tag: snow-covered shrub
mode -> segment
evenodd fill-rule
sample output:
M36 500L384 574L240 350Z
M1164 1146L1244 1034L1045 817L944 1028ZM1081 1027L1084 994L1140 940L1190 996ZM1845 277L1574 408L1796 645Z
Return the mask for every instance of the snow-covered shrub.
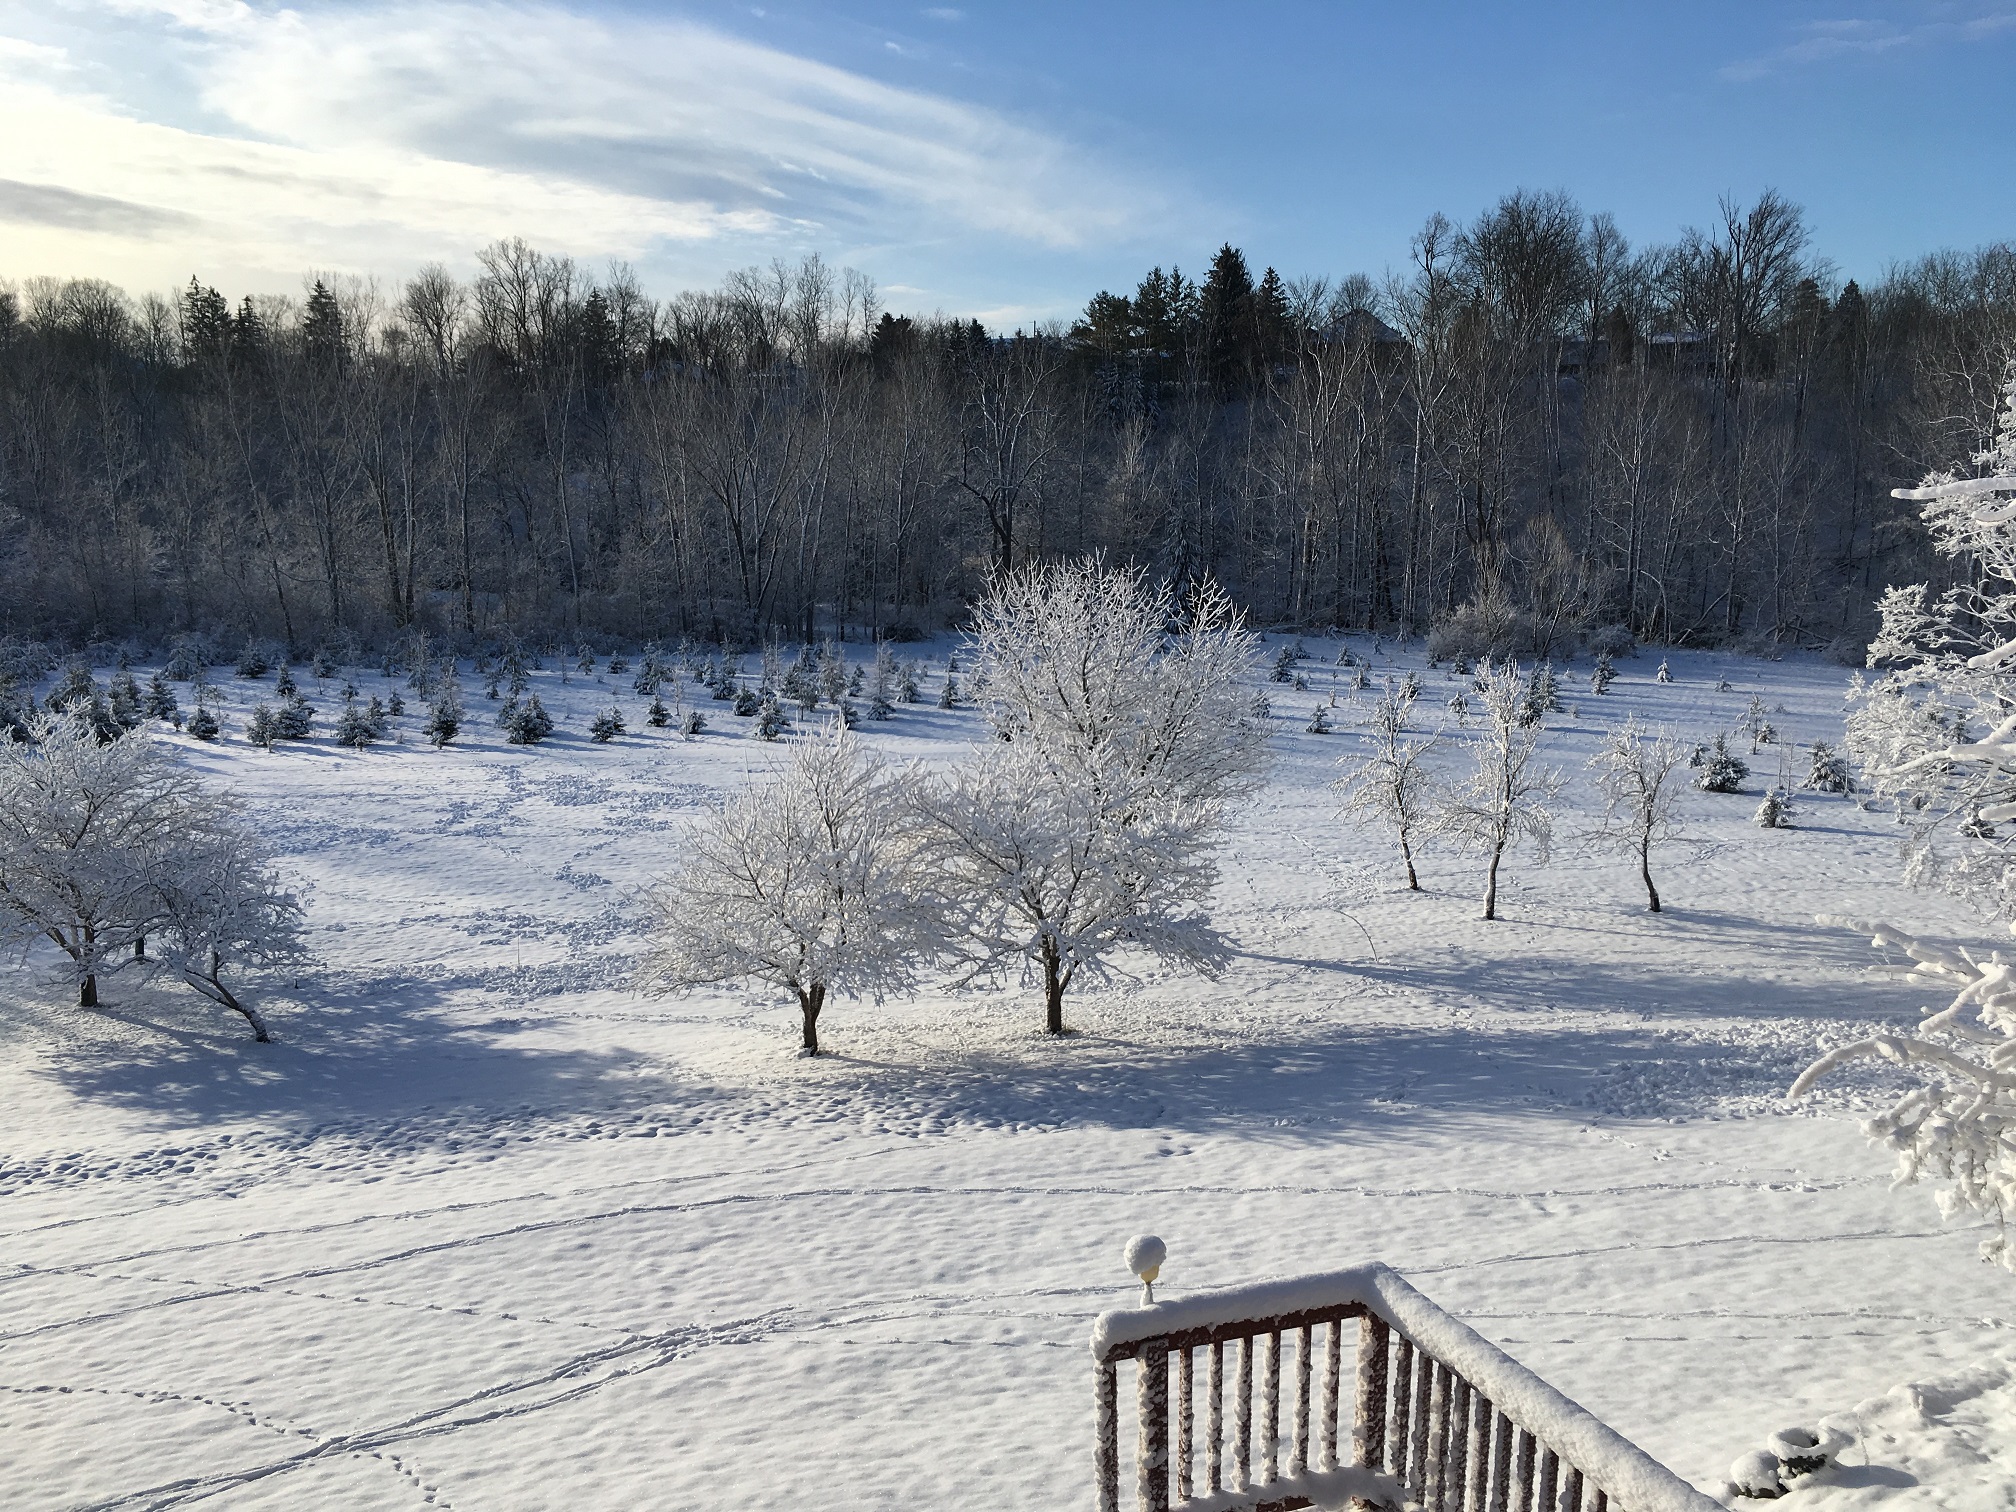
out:
M1425 760L1438 741L1436 735L1412 742L1402 739L1411 700L1389 691L1375 710L1372 725L1376 743L1371 754L1359 759L1342 758L1343 774L1334 785L1343 793L1340 814L1367 816L1381 821L1393 831L1400 850L1409 890L1421 890L1414 861L1415 845L1432 831L1439 812L1439 798Z
M952 709L958 706L961 701L960 693L956 676L949 664L936 705L942 709Z
M1437 826L1478 848L1488 859L1483 919L1495 920L1498 874L1503 855L1516 841L1529 841L1543 862L1551 850L1552 805L1560 786L1559 774L1534 762L1542 727L1527 715L1532 703L1532 687L1513 662L1479 673L1485 723L1473 746L1473 768L1466 780L1448 792Z
M1789 816L1790 807L1785 798L1777 788L1767 789L1758 808L1753 815L1753 823L1764 828L1791 828Z
M683 738L691 740L706 728L706 721L699 709L689 709L683 715L679 724L680 732Z
M1529 612L1514 607L1507 598L1487 597L1462 606L1430 629L1426 642L1429 655L1439 661L1466 658L1473 661L1505 659L1520 656L1544 656L1555 650L1555 634Z
M1778 1458L1767 1450L1756 1450L1739 1457L1731 1466L1728 1492L1731 1496L1752 1499L1776 1499L1787 1494L1781 1481Z
M311 734L315 710L299 693L283 702L275 711L275 727L278 738L289 740L306 739Z
M1613 623L1597 627L1589 632L1585 639L1586 648L1598 658L1618 659L1636 657L1638 649L1637 639L1629 628L1622 624Z
M776 695L767 689L760 693L753 688L739 687L733 691L732 712L739 717L755 717L766 704L776 704Z
M1669 684L1673 681L1669 664L1666 660L1662 659L1654 679L1661 684Z
M709 814L693 833L687 865L655 890L652 950L641 976L645 987L671 992L751 978L792 991L800 1006L803 1051L819 1054L818 1020L829 995L880 997L910 989L943 929L928 877L916 864L916 825L910 817L910 778L891 772L843 731L796 746L787 764L768 780L746 787Z
M750 733L765 741L775 741L791 726L780 703L775 696L766 694L760 701L755 714L756 722Z
M1528 725L1538 725L1547 713L1561 712L1564 706L1559 695L1558 684L1551 662L1542 662L1535 667L1524 685L1520 714L1521 721Z
M339 667L334 655L327 649L318 647L313 654L311 668L315 677L319 680L325 680L334 675Z
M1599 654L1592 669L1590 680L1591 691L1598 695L1605 695L1617 676L1611 657L1607 654Z
M202 741L214 741L220 733L220 725L216 718L200 701L190 715L186 728L188 734Z
M1628 850L1637 859L1650 913L1662 912L1662 904L1650 872L1649 859L1654 847L1679 836L1679 773L1687 758L1686 749L1668 728L1647 729L1634 714L1622 727L1611 730L1590 763L1606 808L1599 837Z
M1715 736L1712 748L1698 753L1698 760L1690 763L1699 769L1694 785L1702 791L1717 793L1737 793L1749 773L1749 766L1728 749L1727 735L1719 733Z
M1290 683L1295 671L1297 655L1293 647L1285 645L1277 650L1270 674L1270 680L1276 683L1285 684Z
M275 687L276 692L282 699L294 696L298 691L298 687L291 671L291 666L283 660L279 669Z
M162 669L169 679L186 682L196 679L203 671L211 658L208 646L197 637L183 636L177 638L171 646L169 658Z
M1809 770L1805 786L1814 791L1839 794L1854 793L1855 786L1847 757L1824 742L1815 742L1811 752Z
M591 722L589 728L590 738L599 743L608 743L618 735L625 733L625 727L619 709L613 707L598 714Z
M179 704L176 696L163 673L158 671L150 679L142 705L142 713L148 718L172 721L179 713Z
M672 719L671 712L664 703L662 698L654 694L652 703L647 712L647 723L655 728L664 728L670 724Z
M1323 735L1331 733L1331 727L1328 706L1318 703L1313 709L1305 729L1308 734Z

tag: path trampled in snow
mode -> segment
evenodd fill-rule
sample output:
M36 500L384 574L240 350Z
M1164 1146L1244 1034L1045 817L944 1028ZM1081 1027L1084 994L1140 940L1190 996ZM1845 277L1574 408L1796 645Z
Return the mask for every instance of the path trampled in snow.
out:
M1337 735L1304 734L1309 705L1328 695L1336 643L1310 637L1309 693L1273 687L1280 762L1228 847L1215 912L1243 952L1216 984L1157 973L1067 1002L1079 1035L1046 1042L1033 992L829 1007L821 1060L795 1058L795 1008L761 992L649 1001L629 991L642 885L677 861L682 815L763 767L770 752L718 703L697 742L646 728L627 678L537 688L569 733L528 751L503 745L477 692L466 745L436 753L417 737L364 752L181 743L209 777L244 793L304 881L321 968L264 995L279 1043L258 1047L192 995L116 976L98 1014L69 1009L46 958L0 977L0 1502L11 1508L1075 1507L1090 1504L1090 1318L1133 1295L1118 1252L1130 1233L1160 1233L1174 1291L1379 1258L1685 1475L1707 1485L1770 1431L1928 1381L1946 1384L1871 1413L1868 1465L1800 1498L1830 1505L2010 1506L2016 1472L1987 1427L2011 1380L2011 1278L1974 1260L1979 1228L1939 1220L1927 1190L1898 1191L1853 1122L1889 1086L1873 1071L1790 1113L1780 1094L1819 1043L1914 1017L1921 993L1867 977L1868 942L1812 922L1816 912L1885 916L1971 942L1979 925L1898 885L1893 822L1841 798L1802 798L1793 831L1761 832L1748 822L1778 754L1758 755L1748 797L1690 796L1700 849L1666 860L1667 915L1648 917L1620 858L1587 848L1587 757L1601 728L1635 711L1706 740L1761 690L1787 741L1838 740L1845 672L1818 664L1675 654L1669 687L1640 656L1601 699L1572 666L1546 748L1574 795L1555 864L1510 860L1501 923L1477 922L1473 864L1431 852L1422 896L1403 894L1383 836L1338 824L1326 784L1370 705L1342 694ZM975 734L972 714L918 706L863 734L894 756L945 761ZM614 693L635 733L602 747L578 733ZM1424 719L1457 685L1424 668ZM233 735L253 688L230 679Z

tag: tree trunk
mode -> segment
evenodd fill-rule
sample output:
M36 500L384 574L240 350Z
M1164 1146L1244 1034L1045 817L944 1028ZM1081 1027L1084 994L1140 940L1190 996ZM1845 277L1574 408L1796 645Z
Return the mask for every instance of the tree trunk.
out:
M1061 962L1053 944L1046 940L1043 950L1044 980L1046 1007L1046 1033L1060 1036L1066 1032L1062 1004L1069 977L1061 968Z
M201 994L238 1013L245 1018L254 1031L255 1042L270 1043L268 1028L262 1016L253 1008L237 999L221 979L222 961L218 951L212 950L209 954L209 968L207 974L189 970L186 978Z
M801 1047L806 1054L816 1056L820 1053L817 1032L817 1024L826 992L826 985L822 982L815 982L808 988L799 988L798 995L801 1003L802 1029Z
M1648 912L1657 913L1662 911L1660 898L1653 883L1649 868L1649 848L1641 846L1641 876L1648 895Z
M98 1006L97 981L95 973L88 973L80 981L79 1008L94 1008Z
M1402 850L1408 882L1408 889L1416 891L1421 890L1406 830L1402 829L1399 835L1399 842Z
M136 960L146 960L145 949L145 935L135 938L133 955Z
M1484 901L1483 919L1487 921L1495 920L1495 912L1498 872L1503 850L1502 843L1492 850L1489 863L1487 878L1487 889Z

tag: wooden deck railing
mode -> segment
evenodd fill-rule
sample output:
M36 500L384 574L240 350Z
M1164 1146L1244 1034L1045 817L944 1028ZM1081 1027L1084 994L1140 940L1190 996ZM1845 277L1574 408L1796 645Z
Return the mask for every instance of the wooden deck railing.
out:
M1429 1301L1386 1266L1371 1266L1104 1314L1094 1328L1097 1504L1101 1512L1120 1512L1119 1360L1136 1360L1138 1439L1134 1468L1139 1512L1279 1512L1318 1505L1399 1506L1411 1501L1430 1512L1720 1512L1717 1505ZM1352 1361L1349 1400L1343 1390L1346 1353Z

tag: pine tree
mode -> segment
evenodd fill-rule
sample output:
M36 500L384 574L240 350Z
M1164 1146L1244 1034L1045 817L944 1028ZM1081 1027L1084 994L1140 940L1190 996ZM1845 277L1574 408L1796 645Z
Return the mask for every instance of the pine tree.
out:
M314 708L298 693L294 697L283 702L276 712L276 731L279 738L291 740L307 739L311 731L314 717Z
M511 718L505 726L508 743L520 745L535 744L550 736L554 728L554 722L541 703L537 695L533 693L524 705L513 705Z
M774 741L790 728L782 707L774 695L767 695L762 698L756 718L757 722L752 728L752 733L767 741Z
M1656 674L1656 682L1663 684L1669 684L1673 681L1668 663L1663 658Z
M291 698L299 691L289 665L283 661L280 668L276 685L276 693L282 698Z
M691 709L686 711L680 721L680 732L683 738L691 740L706 728L706 721L699 709Z
M1778 789L1773 788L1766 791L1760 804L1753 817L1753 822L1760 827L1771 828L1789 828L1789 804Z
M262 678L271 665L264 652L255 641L248 638L239 654L236 665L237 676L248 679Z
M187 722L187 733L196 738L207 742L216 740L220 732L220 726L214 715L199 701Z
M599 743L607 743L613 740L615 736L625 733L625 726L619 710L613 707L597 715L591 722L589 729L591 739Z
M661 697L655 696L647 714L647 723L656 728L665 728L671 721L671 711L667 709Z
M463 711L452 680L444 679L437 688L436 695L430 705L429 716L424 732L433 745L438 749L453 741L459 733Z
M256 705L247 721L244 732L247 741L270 752L279 738L278 721L270 707L263 702Z
M392 717L400 717L405 711L405 705L402 694L396 688L390 695L387 705L387 710Z
M320 279L314 282L305 305L301 328L304 352L311 362L320 365L333 365L341 361L345 353L344 323L339 301Z
M956 676L949 666L936 705L941 709L952 709L958 707L960 695Z
M360 707L353 701L346 704L334 730L334 737L338 744L359 751L376 740L379 735L368 711Z
M179 705L176 696L162 672L157 671L150 679L143 705L143 711L146 717L168 721L174 720L179 713Z
M1318 704L1314 708L1305 729L1307 733L1318 735L1332 733L1327 705Z
M1605 695L1616 676L1614 665L1609 653L1600 653L1597 658L1591 673L1590 686L1593 693L1600 695Z
M1805 786L1815 791L1848 795L1856 790L1849 764L1845 755L1823 742L1816 742L1811 751L1809 772Z
M1700 753L1698 761L1699 772L1694 785L1702 791L1718 793L1737 793L1749 773L1749 768L1738 756L1729 750L1726 735L1719 733L1715 736L1712 751Z

